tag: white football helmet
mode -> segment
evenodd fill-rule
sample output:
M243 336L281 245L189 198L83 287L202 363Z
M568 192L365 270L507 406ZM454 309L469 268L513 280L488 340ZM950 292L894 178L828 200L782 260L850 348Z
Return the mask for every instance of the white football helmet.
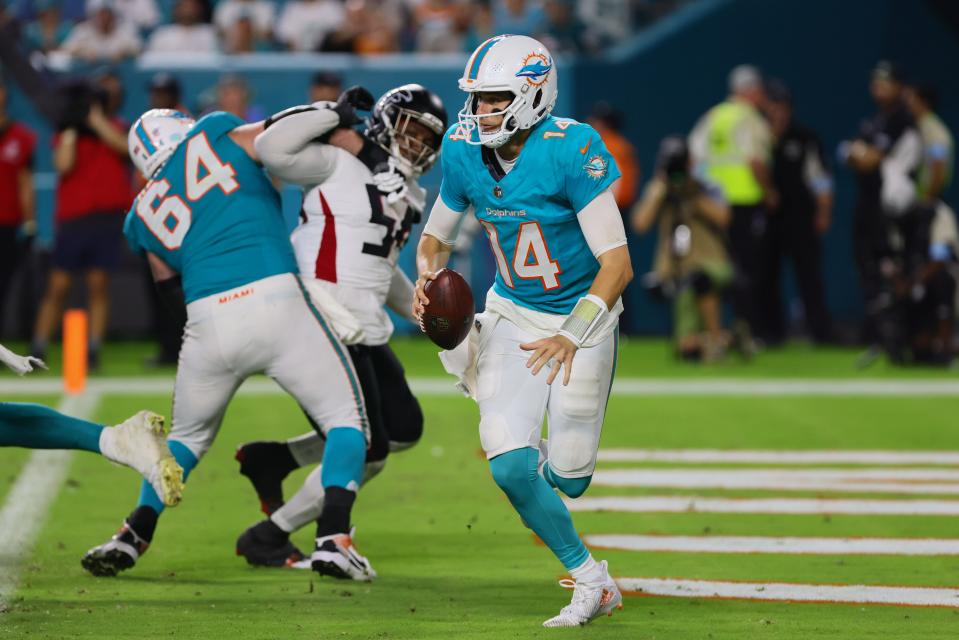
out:
M554 107L558 94L557 74L552 56L543 44L531 37L514 35L500 35L483 42L469 58L463 76L459 81L459 88L468 94L464 108L458 115L461 131L456 132L468 143L497 148L506 143L517 131L531 128L544 119ZM482 117L504 115L503 123L498 131L485 133L479 125L481 117L476 114L477 107L476 94L480 92L493 92L509 91L515 96L512 102L503 110Z
M153 109L146 112L131 126L128 136L128 150L131 160L146 179L151 179L165 163L195 124L194 118L175 110L167 109Z

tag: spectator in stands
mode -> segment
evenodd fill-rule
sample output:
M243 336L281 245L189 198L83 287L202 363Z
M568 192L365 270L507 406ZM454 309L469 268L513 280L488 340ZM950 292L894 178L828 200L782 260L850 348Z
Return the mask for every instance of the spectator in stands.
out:
M731 213L720 192L716 187L693 176L690 170L689 154L685 140L679 136L672 136L663 140L658 154L656 172L632 213L632 227L638 233L645 233L658 221L658 239L652 276L645 279L646 285L672 298L674 311L674 335L677 351L683 359L701 359L707 363L724 357L730 339L721 324L721 293L732 281L734 272L725 248L725 229L730 225Z
M291 50L302 51L315 51L321 46L327 34L340 28L344 21L346 13L342 0L289 0L284 6L279 18L276 29L277 38Z
M577 17L575 11L575 4L570 0L548 0L544 3L545 19L537 28L537 36L548 48L554 54L558 53L574 54L597 51L598 47L598 42L588 36L585 26Z
M252 18L246 14L236 19L222 36L225 52L232 54L250 53L268 51L273 50L272 41L268 38L264 38L255 27Z
M766 111L775 140L773 155L773 182L780 197L778 208L772 211L769 220L771 231L769 238L762 297L769 340L777 343L785 339L786 330L780 285L782 262L786 254L791 257L805 314L806 327L815 343L829 342L831 336L830 321L826 307L821 264L821 237L829 229L833 202L832 178L827 171L822 147L818 135L794 119L791 92L783 83L774 80L767 88L768 99Z
M213 16L214 24L227 44L226 48L229 52L229 35L236 23L244 19L248 21L252 30L254 43L268 43L272 40L276 16L275 3L265 0L222 0L216 4Z
M486 40L496 35L492 6L491 0L478 0L467 7L463 7L467 12L467 26L463 41L463 51L468 52L474 51Z
M938 106L938 92L930 85L922 85L909 88L906 92L906 102L918 128L923 148L923 158L917 178L917 195L921 206L934 206L941 198L943 193L952 181L954 158L954 145L952 133L936 113Z
M462 33L461 13L459 7L449 0L425 0L414 8L413 19L413 25L416 32L416 51L421 52L439 53L446 52L457 52L462 50Z
M76 25L63 43L62 50L72 56L88 62L106 61L117 62L124 58L136 56L142 47L142 43L135 26L119 19L114 7L113 0L88 0L87 7L88 19Z
M146 51L150 53L213 53L219 50L219 45L216 30L211 24L203 22L205 7L197 0L177 0L173 14L174 24L161 26L155 30L148 40Z
M534 35L543 23L545 18L544 12L538 3L528 2L524 0L494 0L493 14L496 33L506 33L524 35Z
M374 0L348 0L345 5L346 17L339 27L326 35L319 47L320 51L327 52L348 53L360 55L374 55L398 51L398 29L381 3Z
M39 0L35 4L37 12L37 19L25 26L23 35L25 44L32 50L38 50L46 53L61 48L70 33L71 27L70 23L62 19L59 5L56 0Z
M174 109L185 113L189 113L188 109L182 104L181 99L182 92L180 84L176 77L169 73L165 72L158 72L151 79L148 85L150 108Z
M242 76L234 73L228 73L221 76L215 88L215 101L206 111L222 110L231 113L244 120L250 122L264 119L268 115L260 105L250 105L251 92L248 84Z
M12 280L18 269L30 239L35 235L36 227L34 201L33 158L37 135L26 126L11 119L7 112L8 93L4 80L0 76L0 309L4 309Z
M155 0L112 0L114 5L115 10L120 20L134 25L141 30L150 30L157 26L161 20L161 15Z
M56 236L53 254L53 264L34 330L32 353L38 357L45 357L50 337L59 322L63 307L75 277L83 275L88 297L90 332L89 357L91 368L98 368L99 352L106 330L109 311L109 275L117 266L122 239L123 218L132 201L130 172L127 157L127 126L117 115L123 100L123 90L118 77L107 72L95 80L102 94L90 108L83 126L68 126L54 136L54 166L59 176L55 212Z
M608 44L620 41L635 32L635 22L631 14L631 10L638 7L636 2L609 2L605 0L578 0L576 3L577 15L587 27L587 31L602 44ZM659 0L658 4L662 4L662 0Z
M899 215L913 205L915 193L913 174L920 164L922 151L921 140L903 100L903 74L897 64L881 60L873 71L870 87L878 112L862 124L855 140L840 144L839 159L857 172L858 192L853 215L853 253L858 268L866 309L862 339L872 345L880 343L878 324L883 303L883 278L880 272L880 262L888 247L887 229L889 218Z
M314 74L309 90L309 102L326 101L336 101L342 92L342 77L338 73L330 71L319 71Z
M731 206L732 218L729 229L731 258L736 267L737 277L734 304L738 319L745 321L752 333L764 333L757 294L763 275L763 257L768 237L767 210L778 207L778 196L771 180L771 132L759 109L765 98L761 75L754 66L742 65L733 69L729 77L729 97L702 116L690 134L689 147L697 173L719 186L727 203Z

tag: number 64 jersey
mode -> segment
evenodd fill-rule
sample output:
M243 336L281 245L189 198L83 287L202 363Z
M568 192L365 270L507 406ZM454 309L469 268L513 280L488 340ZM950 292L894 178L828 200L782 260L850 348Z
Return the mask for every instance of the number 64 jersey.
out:
M375 148L371 154L368 146L357 156L337 147L329 147L336 157L333 173L321 184L306 191L300 216L301 222L291 236L301 277L314 278L359 321L363 331L362 345L374 346L386 344L392 335L393 325L384 307L394 275L400 251L407 241L413 225L420 220L421 210L401 201L391 206L372 182ZM413 180L408 180L408 189L421 193L423 189Z
M197 121L166 163L140 192L124 223L124 233L135 252L150 251L181 275L186 303L276 275L296 272L295 261L286 231L278 194L260 166L227 135L244 122L225 112L214 112ZM151 144L148 131L138 131L142 144Z

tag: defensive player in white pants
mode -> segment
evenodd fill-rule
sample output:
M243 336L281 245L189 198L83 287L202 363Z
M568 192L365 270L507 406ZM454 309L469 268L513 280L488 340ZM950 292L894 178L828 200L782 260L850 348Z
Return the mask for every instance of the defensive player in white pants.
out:
M261 168L255 146L256 137L285 114L278 114L260 123L244 125L240 119L221 111L196 121L176 111L152 109L130 127L130 157L148 181L126 219L124 232L133 249L146 254L157 281L181 281L187 319L176 377L170 449L188 475L213 442L231 397L248 376L262 372L271 377L296 399L327 439L322 481L327 498L319 520L312 566L318 572L342 578L369 567L355 549L350 536L350 514L361 480L369 433L365 406L353 366L343 346L297 276L294 256L288 239L277 193ZM109 576L133 566L149 545L163 507L148 484L142 490L138 506L111 540L88 551L82 565L94 575ZM345 127L357 122L354 107L371 108L373 99L365 89L353 88L328 110L327 117Z
M325 308L340 307L329 315L348 347L364 393L371 430L371 445L366 458L363 485L384 469L389 452L410 448L421 438L423 414L405 379L402 366L387 344L394 330L385 305L411 318L413 285L396 263L414 224L421 219L426 194L416 180L435 163L447 122L446 110L438 96L418 84L392 88L377 101L362 133L335 131L337 146L327 144L333 120L324 112L306 109L283 118L257 139L257 151L268 165L288 167L278 176L305 188L300 224L291 236L301 276L316 298L331 297ZM287 504L282 505L282 479L296 467L323 460L323 441L313 433L284 442L252 442L241 446L237 453L243 475L249 477L269 518L247 529L237 540L237 552L251 564L273 566L293 565L302 554L289 542L289 534L315 519L325 503L320 468L314 471ZM329 167L328 176L317 173L317 167Z
M165 437L169 430L162 416L149 411L141 411L119 425L110 427L65 415L48 407L31 403L0 402L0 447L14 446L35 449L75 449L98 453L110 460L130 467L141 473L165 505L172 506L177 504L181 499L183 471L170 453ZM20 356L0 344L0 361L17 374L22 376L33 371L35 367L46 369L44 361L32 356Z
M632 275L624 227L610 187L620 173L597 133L588 125L550 115L558 93L553 57L539 41L523 36L498 36L485 41L471 56L458 86L467 93L466 104L442 145L443 183L418 247L415 315L421 318L428 301L422 288L447 262L463 217L472 210L487 234L499 271L470 337L454 351L441 354L448 371L460 375L460 383L480 405L480 438L494 478L522 518L576 579L571 603L543 624L547 627L581 626L621 605L621 595L604 562L595 561L578 536L568 511L555 489L574 499L586 490L593 472L609 391L615 367L620 296ZM548 441L540 442L544 415L548 422Z

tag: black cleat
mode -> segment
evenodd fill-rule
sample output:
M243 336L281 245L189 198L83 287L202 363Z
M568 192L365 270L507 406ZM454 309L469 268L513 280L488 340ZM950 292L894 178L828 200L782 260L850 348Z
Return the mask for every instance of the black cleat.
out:
M149 543L139 537L125 522L119 531L109 541L90 550L85 554L81 561L83 568L93 575L99 577L114 577L121 571L133 568L140 556L149 548Z
M237 540L236 547L236 554L245 558L250 565L257 566L280 567L288 567L306 558L298 548L290 542L289 535L269 520L265 520L252 526L242 533Z
M270 515L284 504L282 483L286 476L297 467L287 445L281 442L258 441L240 445L235 455L235 459L240 462L240 473L250 480L260 500L263 513Z

